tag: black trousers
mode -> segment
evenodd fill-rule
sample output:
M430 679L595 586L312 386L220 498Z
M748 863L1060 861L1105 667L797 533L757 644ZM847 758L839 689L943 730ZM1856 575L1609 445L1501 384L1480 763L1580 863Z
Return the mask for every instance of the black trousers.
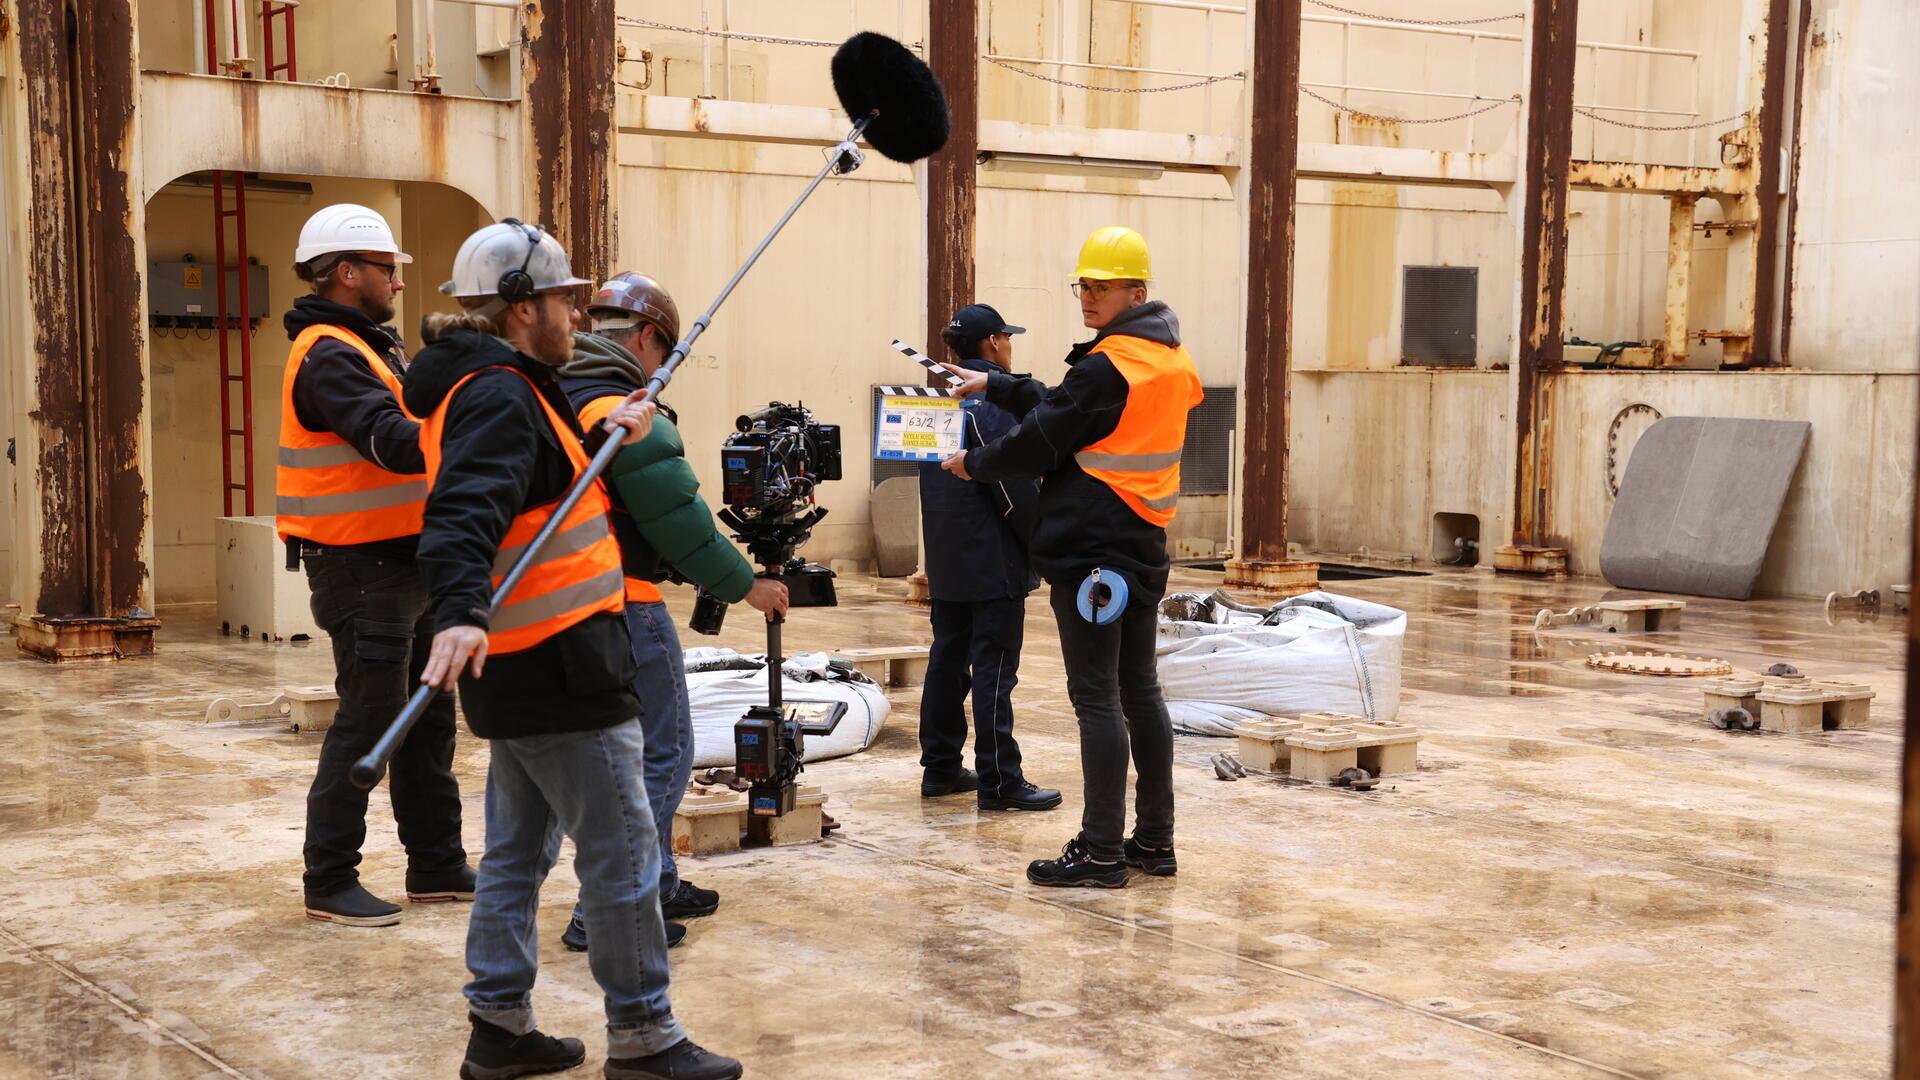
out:
M1104 860L1120 860L1126 820L1126 782L1130 758L1137 773L1135 836L1143 845L1159 848L1172 845L1174 818L1172 778L1173 730L1155 668L1157 600L1136 597L1116 623L1099 627L1083 619L1077 611L1075 586L1054 586L1051 600L1058 624L1070 698L1078 719L1085 793L1081 839L1094 857Z
M1011 701L1023 642L1025 598L972 602L932 600L933 641L923 688L920 716L921 764L930 773L949 776L961 770L968 725L964 706L971 693L975 732L974 759L982 791L992 794L1010 792L1022 783L1021 754L1012 732L1013 712Z
M331 639L340 704L332 727L325 734L307 808L304 888L310 896L331 896L357 883L369 795L351 782L348 769L376 743L416 687L430 652L433 631L425 585L412 559L373 556L350 549L331 549L305 557L314 618ZM459 790L452 772L456 720L452 695L438 696L395 753L387 774L393 813L411 871L432 872L464 865Z

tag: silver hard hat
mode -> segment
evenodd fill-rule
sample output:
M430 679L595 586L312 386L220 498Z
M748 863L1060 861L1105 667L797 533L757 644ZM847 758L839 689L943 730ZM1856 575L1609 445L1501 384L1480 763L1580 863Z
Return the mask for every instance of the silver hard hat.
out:
M573 275L565 248L543 230L510 217L474 232L462 245L453 261L453 278L439 287L441 293L458 298L497 298L506 302L529 299L541 293L593 283Z

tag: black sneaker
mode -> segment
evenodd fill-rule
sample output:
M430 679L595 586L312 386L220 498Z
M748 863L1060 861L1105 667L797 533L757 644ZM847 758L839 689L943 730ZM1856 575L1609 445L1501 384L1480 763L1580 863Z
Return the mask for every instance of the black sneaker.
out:
M664 917L670 920L681 920L708 916L716 912L719 902L717 891L700 888L682 879L673 894L663 899L661 905Z
M1054 809L1061 805L1064 796L1057 790L1040 788L1023 780L1014 787L993 795L982 790L977 798L980 810L991 811L1017 810L1024 811L1045 811Z
M471 902L474 898L476 875L472 866L464 864L449 870L417 873L409 870L406 880L407 900L413 903L431 903L461 901Z
M661 1052L645 1057L606 1060L604 1074L609 1080L735 1080L743 1075L743 1067L739 1061L708 1051L687 1039Z
M564 1071L576 1067L585 1060L584 1044L579 1039L550 1037L536 1030L519 1036L468 1013L473 1028L460 1073L461 1080L509 1080L516 1077Z
M924 775L921 790L922 798L930 798L977 791L979 787L978 776L973 770L962 768L955 774L936 774L929 772Z
M570 951L583 953L588 951L588 943L585 924L579 916L575 915L570 918L569 926L563 933L561 941L564 947ZM687 929L683 924L669 921L665 924L667 947L671 949L682 943L687 935Z
M1027 880L1037 885L1052 887L1090 887L1116 889L1128 885L1128 870L1123 862L1102 862L1094 859L1077 836L1065 844L1058 859L1032 861L1027 870Z
M401 920L402 910L399 906L378 898L357 883L350 888L327 897L304 896L306 916L311 920L361 927L378 927L396 924Z
M1139 843L1130 836L1122 843L1124 865L1138 868L1153 876L1174 876L1177 870L1174 848L1170 845L1165 848L1150 848Z

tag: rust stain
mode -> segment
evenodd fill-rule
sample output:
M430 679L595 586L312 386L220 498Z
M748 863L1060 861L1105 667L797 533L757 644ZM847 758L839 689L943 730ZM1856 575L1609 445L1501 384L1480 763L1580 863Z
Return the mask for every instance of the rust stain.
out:
M946 90L953 126L946 146L927 161L928 208L927 215L928 272L927 289L927 342L935 346L953 311L974 300L979 90L977 0L955 0L933 6L928 28L929 62Z
M417 97L420 120L420 149L429 177L443 181L447 175L448 133L447 98L437 95L421 95Z
M240 120L243 166L259 168L261 131L259 94L261 84L251 79L228 79L227 83L235 97L234 104Z
M553 229L567 250L578 275L597 279L608 273L613 239L611 196L617 36L610 32L614 17L614 0L538 0L524 4L523 41L526 47L523 69L534 218Z
M1781 169L1786 91L1787 29L1791 0L1768 0L1764 79L1759 98L1762 105L1751 121L1757 165L1754 190L1758 218L1752 241L1753 257L1752 340L1748 361L1757 366L1774 366L1781 361L1775 349L1775 284L1780 270L1774 254L1781 232Z
M1795 82L1793 92L1793 115L1787 196L1782 293L1783 307L1777 360L1781 366L1791 365L1791 348L1795 309L1794 281L1796 257L1796 238L1799 215L1799 194L1803 145L1802 124L1806 102L1804 91L1807 67L1810 59L1809 40L1813 19L1812 0L1801 0Z

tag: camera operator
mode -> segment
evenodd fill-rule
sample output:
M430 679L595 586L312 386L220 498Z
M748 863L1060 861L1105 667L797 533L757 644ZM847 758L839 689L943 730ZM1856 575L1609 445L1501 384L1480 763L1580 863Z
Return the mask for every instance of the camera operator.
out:
M789 593L784 583L755 577L752 566L716 527L713 515L701 496L670 408L658 401L659 412L646 439L622 449L604 475L613 503L612 522L623 560L625 611L637 673L633 688L640 702L645 786L659 833L660 859L659 894L669 948L685 938L684 920L714 913L719 894L680 879L672 849L671 824L692 773L695 750L681 644L656 583L664 562L682 577L724 603L745 602L765 614L786 611ZM587 429L598 424L632 392L646 385L679 338L679 312L670 294L652 278L627 271L602 284L588 307L595 333L575 333L573 358L560 368L560 384ZM571 950L586 950L588 937L578 905L561 941Z
M467 941L471 1033L460 1075L475 1080L566 1070L585 1059L581 1041L549 1037L535 1029L531 995L537 973L535 922L539 888L558 856L562 831L574 840L583 903L593 941L589 967L605 995L609 1080L724 1080L742 1075L740 1064L692 1044L671 1013L665 934L657 897L659 839L641 778L642 738L623 603L621 556L608 522L610 507L603 486L590 483L496 614L489 597L589 465L588 450L622 427L633 442L647 435L655 406L633 394L586 440L553 372L571 357L574 279L562 246L541 231L510 219L474 232L458 250L445 292L458 298L464 313L429 319L429 343L409 373L404 402L419 417L429 488L418 554L429 584L437 634L421 681L459 692L469 726L490 744L485 843Z
M981 393L1021 418L1015 430L990 444L948 457L942 467L965 479L1006 480L1042 476L1041 516L1031 544L1035 563L1050 585L1073 705L1080 725L1085 801L1081 833L1065 845L1060 858L1031 862L1028 880L1043 886L1125 887L1130 865L1161 876L1174 874L1171 723L1155 671L1157 607L1168 576L1165 527L1174 517L1179 491L1179 464L1188 412L1203 399L1195 364L1180 340L1178 320L1164 302L1148 301L1149 259L1144 238L1129 228L1109 227L1096 231L1082 247L1074 287L1084 321L1096 337L1070 350L1066 378L1052 390L1032 379L953 368L966 394ZM1129 754L1138 773L1135 833L1124 839ZM1128 596L1118 612L1100 610L1100 580L1124 582ZM1083 587L1090 593L1089 616L1080 611Z
M1051 810L1061 805L1061 792L1034 786L1023 776L1021 753L1013 734L1012 701L1023 638L1026 597L1037 584L1026 549L1039 489L1030 479L994 485L964 480L928 462L920 467L919 483L933 639L919 708L923 798L975 791L980 810ZM973 372L1006 372L1013 360L1012 336L1026 331L1008 324L993 307L974 303L958 310L941 336L959 366ZM977 397L964 403L966 447L985 445L1012 430L1016 421L1004 410ZM968 723L963 706L972 691L975 771L961 764Z

